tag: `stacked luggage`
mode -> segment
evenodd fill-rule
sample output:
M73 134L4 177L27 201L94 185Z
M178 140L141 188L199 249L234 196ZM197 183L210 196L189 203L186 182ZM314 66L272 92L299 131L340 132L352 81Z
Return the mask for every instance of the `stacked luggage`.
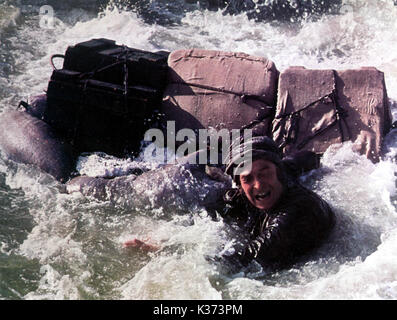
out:
M179 50L172 52L148 52L117 45L110 39L93 39L68 48L64 57L63 69L54 69L48 88L44 120L70 141L78 152L102 151L117 156L138 150L146 130L153 127L153 118L157 117L156 109L164 115L164 121L175 121L175 131L183 129L254 129L254 134L267 135L273 138L287 156L305 150L322 155L330 145L347 141L355 141L357 150L373 161L379 161L383 137L390 130L392 119L385 86L383 73L374 68L364 68L352 70L313 70L300 67L291 67L280 73L271 60L240 53L197 49Z
M68 48L64 56L63 69L54 69L47 89L47 106L44 111L43 120L73 144L77 152L87 152L102 151L115 156L122 156L129 152L138 150L146 130L151 126L155 117L155 112L160 106L168 69L167 62L168 52L162 52L154 53L117 45L112 40L104 39L93 39Z
M168 62L170 70L163 100L162 109L166 119L175 120L178 127L186 126L195 129L214 127L218 129L236 129L253 128L253 134L267 135L275 140L285 155L294 155L302 151L309 151L322 155L331 145L351 141L355 144L355 150L375 162L380 159L383 138L391 128L392 118L383 73L375 68L371 67L349 70L318 70L301 67L290 67L279 74L273 62L267 59L239 53L192 49L174 51L169 56Z
M0 147L7 157L15 161L35 165L62 181L66 181L72 172L77 154L84 152L104 152L118 157L140 152L142 141L147 128L165 128L164 123L153 123L161 114L162 120L175 121L175 130L188 129L197 133L200 129L233 130L253 129L253 135L267 135L273 139L287 156L294 156L301 152L313 152L320 156L332 145L352 140L356 150L374 162L380 161L383 139L392 127L392 117L383 73L375 68L369 67L350 70L315 70L302 67L290 67L280 73L271 60L241 53L197 49L179 50L172 52L149 52L116 45L114 41L105 39L94 39L68 47L65 54L62 69L54 68L46 94L37 97L30 105L25 102L21 102L28 112L16 111L2 114L0 120L3 134L0 134Z

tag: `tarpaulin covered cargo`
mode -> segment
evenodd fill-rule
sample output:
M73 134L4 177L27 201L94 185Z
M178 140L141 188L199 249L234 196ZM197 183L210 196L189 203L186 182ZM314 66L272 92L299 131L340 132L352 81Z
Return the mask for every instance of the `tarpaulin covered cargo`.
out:
M277 109L273 125L273 138L286 154L292 154L302 150L309 150L321 154L332 144L348 141L354 141L358 150L372 160L377 161L380 155L383 136L390 130L392 120L388 102L383 73L375 68L364 68L352 70L337 71L333 70L311 70L300 67L291 67L280 74L279 80Z
M263 134L270 134L271 121L274 114L274 108L276 103L277 83L278 72L273 62L263 57L257 57L242 53L195 49L188 50L178 50L171 53L168 62L170 68L167 83L164 94L162 108L166 120L176 120L176 130L185 128L198 129L205 128L224 129L238 129L246 127L255 127Z

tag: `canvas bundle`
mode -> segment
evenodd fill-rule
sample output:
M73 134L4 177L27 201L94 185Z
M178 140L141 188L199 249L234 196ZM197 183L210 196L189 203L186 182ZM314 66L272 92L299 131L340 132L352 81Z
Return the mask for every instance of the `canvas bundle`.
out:
M381 153L382 139L391 127L391 115L386 92L383 73L374 68L364 68L352 70L337 71L333 70L311 70L300 67L291 67L280 74L277 110L273 124L273 138L286 154L293 154L303 150L308 150L323 154L330 145L350 141L355 142L355 149L374 161L378 161Z
M235 129L252 128L261 134L270 135L271 122L275 109L277 79L278 73L273 62L261 57L256 57L242 53L195 49L189 50L178 50L171 53L168 60L170 69L168 79L163 98L162 111L165 115L165 120L176 120L176 130L187 128L195 129L212 128L217 130L226 129Z

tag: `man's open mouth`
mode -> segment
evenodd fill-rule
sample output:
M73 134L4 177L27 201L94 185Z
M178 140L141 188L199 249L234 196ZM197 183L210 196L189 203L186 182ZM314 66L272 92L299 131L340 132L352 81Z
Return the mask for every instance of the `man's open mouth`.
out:
M262 200L270 196L271 192L269 190L268 192L262 193L255 195L255 199L260 201L261 200Z

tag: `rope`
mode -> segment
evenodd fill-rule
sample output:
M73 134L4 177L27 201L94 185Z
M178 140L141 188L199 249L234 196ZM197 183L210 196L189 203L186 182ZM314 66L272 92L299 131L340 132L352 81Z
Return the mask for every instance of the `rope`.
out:
M274 113L270 112L269 113L262 117L258 119L256 119L252 121L246 125L242 126L240 129L240 130L249 129L253 127L257 124L263 122L264 120L269 118L273 116L273 114ZM268 108L273 110L274 108L269 106Z
M345 138L344 133L341 122L342 120L345 124L348 131L349 128L346 122L347 111L342 108L339 104L337 100L336 88L334 88L331 93L327 94L320 98L308 104L299 110L284 114L276 116L275 119L279 119L290 118L291 124L290 128L284 135L282 145L281 143L280 148L284 148L288 144L293 143L297 140L298 136L299 129L300 113L305 110L319 102L324 102L325 99L330 98L335 108L334 120L327 126L319 129L311 135L307 137L300 143L296 146L299 150L303 148L308 142L316 137L328 129L338 123L339 132L341 137L342 142L346 141ZM352 135L348 132L349 137ZM291 135L295 134L295 136Z
M25 108L25 110L27 110L32 107L28 104L28 103L24 101L20 101L16 109L17 111L21 106Z
M245 104L248 99L256 100L264 103L263 99L266 95L261 96L248 94L243 94L239 93L229 90L221 88L217 88L201 84L190 83L188 82L182 82L174 81L170 83L173 84L177 84L190 86L212 91L229 94L232 94L240 97L243 103Z
M124 104L125 110L127 110L128 98L128 84L129 80L128 67L128 48L125 46L123 46L123 50L119 55L115 57L118 61L108 65L92 70L92 71L80 73L75 77L82 81L82 96L83 98L90 80L94 78L97 74L119 65L122 65L124 74L123 79L123 90ZM71 139L71 143L74 145L78 135L80 124L80 120L83 107L85 101L80 101L78 109L75 118L73 133ZM51 57L51 64L56 72L59 70L55 68L53 61L54 58L65 58L65 56L57 54Z

